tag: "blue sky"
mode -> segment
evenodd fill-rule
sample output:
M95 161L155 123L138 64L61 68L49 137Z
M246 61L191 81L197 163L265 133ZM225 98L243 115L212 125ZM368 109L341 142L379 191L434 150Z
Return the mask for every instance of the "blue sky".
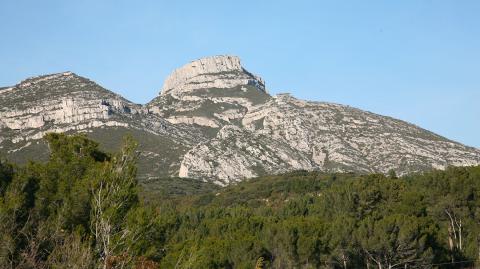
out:
M437 0L367 1L245 1L160 1L82 0L74 1L0 0L0 85L12 85L29 76L69 70L89 78L137 103L145 103L157 95L166 76L175 68L195 59L210 55L231 54L240 56L246 68L264 78L271 93L288 92L299 98L346 104L411 122L454 140L480 148L480 5L480 1Z

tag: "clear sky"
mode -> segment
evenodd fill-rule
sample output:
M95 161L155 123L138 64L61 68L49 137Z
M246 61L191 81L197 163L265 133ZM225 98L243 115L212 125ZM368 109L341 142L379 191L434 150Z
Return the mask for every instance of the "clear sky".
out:
M290 92L298 98L341 103L408 121L465 144L480 148L480 1L457 0L347 1L279 1L226 1L162 1L80 0L74 1L56 0L0 0L0 86L12 85L26 77L69 70L89 78L137 103L146 103L158 94L165 78L173 69L195 59L210 55L231 54L240 56L246 69L265 78L270 93Z

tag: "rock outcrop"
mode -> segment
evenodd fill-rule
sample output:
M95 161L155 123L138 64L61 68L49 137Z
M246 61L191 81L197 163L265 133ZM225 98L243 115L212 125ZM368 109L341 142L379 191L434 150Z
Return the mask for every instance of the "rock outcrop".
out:
M242 120L244 128L253 132L266 135L276 140L284 141L293 148L309 156L319 169L333 171L345 171L374 172L385 173L392 168L401 174L435 168L444 168L450 165L461 166L478 164L480 161L479 150L453 142L419 127L402 121L342 105L329 103L302 101L287 95L280 95L248 112Z
M114 119L116 114L133 115L141 113L144 109L141 106L133 104L113 93L99 88L99 86L94 83L69 72L56 74L28 79L11 88L7 91L0 92L1 103L0 112L0 121L9 128L15 130L19 130L40 128L50 123L57 125L69 125L69 127L79 124L87 122L97 121L106 123L110 119Z
M181 165L180 176L199 178L217 178L217 183L224 185L245 177L251 177L267 173L276 173L292 170L316 170L336 172L385 173L394 169L400 176L407 173L435 169L443 169L449 166L468 166L480 164L480 151L449 140L408 123L346 106L335 104L299 100L288 95L277 95L267 102L252 109L243 117L241 127L226 126L222 128L215 138L191 149L185 156ZM235 135L223 135L231 132L236 129Z
M203 89L216 88L220 89L233 88L239 86L251 85L264 92L266 91L264 82L261 78L250 73L242 67L239 57L233 56L212 56L194 61L176 70L166 79L160 95L170 95L179 97L194 92L199 89Z
M309 156L301 152L291 148L288 144L281 140L276 140L272 139L268 136L251 132L237 126L227 125L222 128L213 139L198 145L191 150L185 155L181 164L179 177L193 177L203 179L215 179L215 183L221 185L227 185L244 179L266 174L273 174L302 169L311 170L315 168Z
M260 77L254 75L243 68L238 57L232 56L215 56L196 60L174 71L166 80L160 95L150 102L147 106L151 112L157 114L173 124L184 123L193 123L199 126L218 128L230 124L237 124L249 108L265 101L270 98L266 90L264 82Z
M27 79L14 86L0 91L0 152L15 160L20 161L31 158L35 158L40 149L33 147L47 132L83 132L88 133L100 142L108 145L112 145L111 137L122 138L115 133L131 133L142 139L147 137L158 145L165 145L152 151L149 144L142 153L149 158L142 159L157 162L162 162L162 164L141 165L152 167L141 170L142 175L149 177L165 168L164 177L173 173L178 173L180 159L186 150L204 140L201 132L189 126L187 131L181 126L172 124L154 114L149 113L144 106L135 104L87 79L70 72L35 77ZM169 158L159 155L163 152L169 152Z
M245 70L237 56L216 56L197 60L174 71L166 80L160 95L145 106L135 104L89 80L68 72L32 78L8 88L0 88L0 153L12 159L23 159L36 158L41 146L40 138L47 132L84 132L110 149L119 145L111 141L120 141L123 134L131 133L139 140L141 153L139 168L142 180L160 176L179 176L214 182L220 185L225 185L258 175L280 173L294 170L319 170L329 172L386 173L393 168L399 175L431 169L443 169L448 166L467 166L480 164L480 150L454 142L409 123L342 105L329 103L299 100L287 94L281 94L273 97L268 94L262 79Z

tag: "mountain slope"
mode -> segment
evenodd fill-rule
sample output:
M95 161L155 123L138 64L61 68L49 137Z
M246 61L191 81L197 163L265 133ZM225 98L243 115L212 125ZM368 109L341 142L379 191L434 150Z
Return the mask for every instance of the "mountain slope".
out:
M438 168L442 169L450 165L467 166L478 164L480 160L480 151L449 140L406 122L364 111L343 105L299 100L287 94L281 94L273 97L268 94L263 81L241 67L239 58L227 56L202 59L188 64L174 71L167 79L161 95L148 104L149 108L173 123L184 123L204 126L211 129L217 136L192 148L183 159L180 170L180 176L198 178L216 178L218 184L225 184L245 178L271 173L279 173L298 169L334 172L386 173L392 169L401 174ZM238 80L229 74L237 74Z
M268 173L275 173L301 169L334 172L385 173L392 169L401 175L408 173L434 169L443 169L449 166L469 166L478 164L480 160L479 150L459 144L408 123L346 106L336 104L302 101L287 95L280 95L263 104L252 109L242 119L242 129L234 135L224 135L233 128L225 125L214 139L190 150L183 160L179 176L192 177L213 176L228 184L234 178L239 179L238 173L252 177ZM226 172L226 167L235 167L234 171ZM250 160L247 163L245 156Z
M160 95L144 106L135 104L87 79L69 72L38 77L28 79L12 87L0 89L0 153L15 161L42 157L37 154L44 145L39 139L47 132L84 132L104 145L108 151L117 147L121 136L127 133L133 134L140 141L140 178L145 180L157 177L174 176L189 177L224 185L259 175L280 173L296 170L316 170L330 172L387 173L391 168L399 174L456 166L468 166L480 164L480 151L449 140L409 123L342 105L300 100L286 94L270 96L262 79L246 70L236 56L215 56L194 61L174 71L166 80Z
M188 148L203 140L201 133L195 128L189 127L187 131L181 126L175 126L155 115L150 113L142 106L133 103L87 79L70 72L61 73L31 78L23 81L15 86L0 91L0 153L15 161L23 162L29 159L41 159L47 157L41 155L46 145L40 140L47 132L65 132L69 133L84 132L102 144L108 150L114 150L120 145L122 136L129 133L144 142L140 143L142 158L140 158L140 171L141 177L163 176L178 173L179 165L174 165L179 162L182 155Z

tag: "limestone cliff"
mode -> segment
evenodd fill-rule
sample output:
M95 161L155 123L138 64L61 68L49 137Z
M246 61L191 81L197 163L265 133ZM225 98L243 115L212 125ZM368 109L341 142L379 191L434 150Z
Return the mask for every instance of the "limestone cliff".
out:
M39 157L37 153L42 145L40 138L47 132L84 132L104 145L108 149L118 146L121 136L127 133L133 134L140 143L141 156L139 166L142 180L163 176L189 177L224 185L255 176L301 169L334 172L386 173L392 169L401 174L432 169L443 169L449 165L467 166L480 164L480 150L454 142L409 123L339 104L299 100L287 94L272 96L268 94L263 80L249 72L242 66L239 58L234 56L214 56L194 61L174 71L166 80L160 95L146 105L135 104L87 79L68 72L27 79L12 87L0 88L0 154L12 159L34 159Z
M157 162L157 164L140 164L149 167L141 171L144 176L148 177L159 174L166 175L178 172L180 159L184 151L203 140L201 133L190 126L187 131L180 126L175 126L154 114L149 114L144 106L135 104L87 79L70 72L60 73L26 79L18 84L0 91L0 154L5 155L9 158L18 161L41 157L37 154L42 146L41 138L48 132L80 132L87 133L104 144L117 147L121 139L122 134L134 134L139 138L152 140L148 143L155 143L155 147L145 145L142 152L146 160ZM114 137L118 142L111 142Z
M442 169L450 165L468 166L480 163L480 154L479 150L459 144L408 123L346 106L337 104L303 101L285 94L272 97L266 93L263 80L251 74L242 67L238 58L229 56L216 56L195 61L173 72L167 79L160 96L149 104L149 108L163 116L171 123L180 124L200 125L215 130L216 135L209 140L193 148L184 156L180 170L180 176L200 178L216 178L218 184L226 184L245 177L251 177L266 173L272 173L298 169L338 172L386 173L392 169L401 174L431 169ZM236 135L224 136L234 130ZM262 85L262 87L248 87L253 85Z
M265 92L265 86L264 82L261 78L250 73L242 67L239 57L233 56L212 56L194 61L176 70L166 79L160 95L167 95L180 96L197 91L199 89L203 89L216 88L223 89L249 85L255 86L259 90Z
M166 79L160 96L151 101L147 106L151 112L160 115L173 124L183 123L215 128L230 124L237 124L250 107L262 103L270 98L266 91L264 81L259 77L252 74L243 68L238 57L232 56L214 56L194 61L176 70Z
M217 184L228 184L244 177L251 177L263 174L302 169L336 172L385 173L393 169L400 175L433 169L443 169L449 166L468 166L480 164L480 151L449 140L411 124L391 118L382 116L343 105L299 100L288 95L277 95L267 102L251 109L242 119L241 128L237 127L235 135L223 135L224 132L231 132L233 126L226 126L211 140L193 148L185 155L180 168L181 176L202 178L209 177L217 178Z

